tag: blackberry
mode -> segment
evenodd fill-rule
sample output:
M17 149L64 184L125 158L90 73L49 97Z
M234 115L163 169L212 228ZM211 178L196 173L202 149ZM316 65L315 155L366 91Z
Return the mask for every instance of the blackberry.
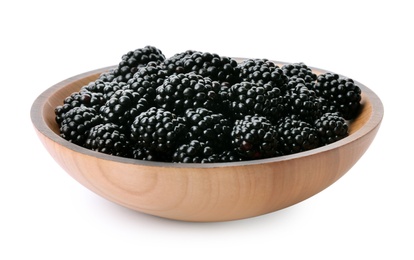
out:
M217 157L214 153L214 149L203 142L196 140L191 140L189 143L183 144L179 146L173 154L172 161L178 163L210 163L217 162Z
M99 87L102 92L105 99L105 100L109 100L113 94L119 90L120 90L130 87L126 84L128 83L120 82L113 81L111 82L104 82L104 85Z
M277 125L278 138L279 144L279 149L282 155L287 155L309 150L312 149L317 148L320 144L317 130L310 124L293 115L281 119Z
M182 60L183 66L185 72L193 72L204 77L209 77L214 81L234 83L239 81L239 71L237 61L231 58L219 55L214 53L204 52L199 52L197 51L189 56L184 56Z
M295 63L287 64L283 65L281 69L282 69L284 73L288 78L292 78L295 77L300 78L304 80L305 84L308 88L312 88L313 85L317 78L317 75L313 73L312 69L308 67L305 63L301 62L299 63Z
M80 91L86 90L95 93L100 93L104 94L104 89L106 85L105 81L99 79L99 78L94 81L89 82L88 84L82 87Z
M63 120L67 112L73 108L83 106L92 108L98 111L103 104L105 103L105 99L103 93L98 93L92 92L86 89L82 89L78 92L74 92L69 96L65 98L63 104L56 107L55 110L55 118L57 123L60 124Z
M303 79L294 77L289 80L288 87L289 89L285 97L286 105L285 109L287 114L291 115L291 114L299 116L300 119L312 124L314 120L320 116L321 112L321 100L312 89L310 89L305 85L305 81Z
M89 134L85 142L85 147L89 149L111 155L119 156L124 157L131 157L130 142L128 138L121 130L119 126L113 123L103 123L95 126L90 129Z
M137 93L148 102L151 106L155 104L156 88L161 85L167 76L167 71L163 69L159 66L153 65L149 65L139 69L129 81L128 79L128 89L130 89Z
M277 120L282 115L284 108L284 99L280 89L269 84L259 85L255 83L245 82L237 83L231 86L228 93L228 99L230 103L230 110L236 119L240 119L249 114L252 115L258 114L259 115L265 116L272 120Z
M316 120L314 126L318 133L321 140L321 145L329 144L335 142L344 138L348 135L348 126L346 120L338 113L333 113L327 112L329 113L324 113L321 117Z
M110 82L113 81L122 82L126 82L133 77L133 75L137 72L139 68L146 65L150 62L161 62L165 60L165 57L161 50L153 46L146 46L143 48L139 48L133 51L130 51L123 55L122 54L121 60L116 68L106 73L103 73L100 77L101 80Z
M266 84L270 84L271 86L279 88L283 93L286 89L285 85L286 86L288 78L284 73L282 69L273 62L266 59L249 59L242 62L238 65L240 72L239 76L241 80L253 83Z
M198 75L194 73L171 75L164 80L163 84L156 89L156 96L155 101L158 106L179 115L183 115L186 109L191 108L203 107L212 110L216 110L218 106L218 101L217 93L220 85L217 81L213 81L209 78Z
M110 122L118 125L121 131L125 133L128 131L132 122L141 112L145 112L149 107L148 102L137 93L129 89L120 89L115 92L105 104L100 108L100 112L105 122Z
M336 74L328 72L323 74L318 75L317 80L315 84L315 91L319 96L323 98L323 102L324 112L340 112L345 119L348 120L355 118L358 112L360 107L361 95L361 90L355 83L352 79L340 76Z
M102 119L99 115L94 108L83 106L75 107L66 112L60 124L60 136L65 139L69 141L78 145L83 146L90 130L94 126L101 123Z
M219 113L215 113L211 111L204 108L200 108L194 109L191 108L186 110L185 116L186 120L187 129L186 140L197 140L203 142L212 147L217 148L221 150L229 145L230 135L232 128L232 124L223 114Z
M169 154L165 155L161 153L153 151L150 150L144 147L141 147L137 145L133 145L132 150L132 158L140 160L151 161L168 162L172 160L170 155Z
M224 151L219 154L218 153L217 160L219 162L235 162L242 161L242 157L234 150L224 150Z
M183 52L177 53L170 57L166 59L160 64L161 68L167 71L168 75L184 73L187 71L184 68L184 59L189 57L197 51L192 50L188 50Z
M131 139L137 143L138 147L142 147L154 152L159 152L165 154L171 153L171 151L175 150L176 146L182 139L185 128L185 119L177 116L173 113L162 108L151 107L151 108L137 116L131 125Z
M236 120L231 133L232 145L237 153L244 159L250 160L253 159L258 159L272 157L277 155L278 142L277 135L277 129L266 117L247 115L242 119Z

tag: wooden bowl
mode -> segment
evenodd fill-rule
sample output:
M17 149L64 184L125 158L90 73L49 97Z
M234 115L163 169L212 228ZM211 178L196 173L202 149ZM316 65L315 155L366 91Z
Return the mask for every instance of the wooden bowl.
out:
M350 135L340 141L312 150L291 155L245 162L200 164L180 164L143 161L113 156L89 150L69 142L59 136L59 129L55 119L54 108L63 103L63 99L95 79L103 72L113 67L106 67L69 78L45 90L34 102L31 109L31 119L39 138L50 154L64 170L80 183L92 191L109 200L134 210L166 218L188 221L224 221L247 218L264 214L288 207L304 200L327 188L341 177L355 164L368 148L376 135L383 117L383 105L375 93L361 83L357 82L362 91L362 109L357 118L350 123ZM319 74L327 71L313 68L314 73ZM275 62L281 66L285 63Z

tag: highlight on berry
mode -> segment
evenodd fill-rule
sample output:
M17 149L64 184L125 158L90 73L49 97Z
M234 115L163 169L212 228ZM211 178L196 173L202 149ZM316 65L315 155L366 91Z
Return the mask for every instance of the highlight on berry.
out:
M270 158L298 153L331 144L348 136L349 121L357 117L361 103L361 89L353 80L331 72L317 75L303 62L286 64L281 66L267 59L249 59L239 62L230 57L204 51L184 50L167 58L160 49L152 45L125 52L113 69L103 73L96 79L65 98L55 109L55 118L60 130L60 136L70 142L88 149L112 155L142 160L178 163L211 163L234 162Z

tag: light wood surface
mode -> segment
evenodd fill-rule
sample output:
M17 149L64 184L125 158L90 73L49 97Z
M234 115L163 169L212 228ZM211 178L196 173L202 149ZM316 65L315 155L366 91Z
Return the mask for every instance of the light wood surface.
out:
M142 161L112 156L92 151L73 144L59 137L54 115L54 108L63 102L64 98L95 79L99 75L111 67L106 67L69 78L47 89L34 101L31 111L31 119L38 136L49 153L64 170L80 183L94 192L111 201L132 209L157 216L186 221L225 221L252 217L268 213L291 206L316 194L331 185L346 173L360 158L368 148L375 137L383 118L383 107L380 100L373 91L357 81L363 92L362 109L358 117L350 123L350 136L332 144L309 151L287 156L246 162L202 164L179 164ZM326 71L314 68L314 72L318 74Z

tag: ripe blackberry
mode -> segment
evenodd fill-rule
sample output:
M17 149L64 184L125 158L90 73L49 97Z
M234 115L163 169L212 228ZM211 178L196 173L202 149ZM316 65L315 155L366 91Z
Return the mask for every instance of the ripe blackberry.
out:
M173 154L172 161L176 163L210 163L217 162L217 157L214 153L214 149L203 142L196 140L189 141L191 142L180 145Z
M255 159L268 158L277 155L278 142L277 139L277 129L266 117L247 115L242 119L236 120L231 133L232 145L237 153L244 159L248 160Z
M297 115L300 119L305 121L309 123L313 123L315 119L319 117L321 113L321 100L316 94L313 90L306 87L304 79L294 77L289 80L288 87L288 91L285 97L286 105L285 110L287 115Z
M185 138L188 140L197 140L206 143L206 145L222 150L229 145L230 135L232 128L232 124L223 114L219 113L215 113L211 111L204 108L199 108L195 109L191 108L186 110L185 114L187 129L188 129Z
M148 102L137 93L129 89L120 89L115 92L104 105L100 108L100 112L105 122L110 122L118 125L121 131L125 133L128 131L132 122L141 112L145 112L149 107Z
M192 50L188 50L183 52L177 53L170 57L166 59L160 64L161 68L167 71L168 75L184 73L186 73L186 71L184 68L184 59L189 57L197 51Z
M234 150L233 149L231 150L225 150L218 154L217 158L217 162L235 162L242 161L242 157Z
M131 157L130 142L128 138L121 130L119 126L113 123L103 123L95 126L90 129L89 134L85 142L85 147L92 150L112 155L124 157Z
M185 128L185 122L184 118L178 117L173 113L162 108L151 107L151 108L137 116L131 125L131 139L136 142L139 147L145 148L151 151L159 152L165 154L171 153L171 151L175 150L177 143L181 141Z
M83 146L90 130L94 126L101 123L102 119L99 115L94 108L83 106L74 107L65 113L60 124L60 136L65 139L69 141L78 145Z
M102 93L103 95L105 86L105 81L98 79L94 80L96 81L92 81L90 82L86 85L82 87L80 91L85 90L95 93Z
M330 72L318 75L317 80L315 84L315 91L319 96L323 98L323 102L324 112L340 112L345 119L348 120L355 118L358 112L360 107L361 95L361 89L356 85L352 79L344 77L339 76L338 74L328 73Z
M305 84L308 88L312 88L313 85L317 78L317 75L312 72L312 69L302 62L298 63L294 63L288 64L283 65L281 69L282 69L284 73L288 78L292 78L295 77L300 78L304 80Z
M344 138L348 135L348 126L346 120L338 113L333 113L327 112L329 113L324 113L321 117L316 120L314 126L318 133L321 140L321 145L329 144L337 141Z
M288 116L281 119L277 125L278 138L279 144L279 149L282 155L287 155L309 150L312 149L317 148L320 144L317 131L312 125L302 120L296 116Z
M240 119L247 115L256 115L254 114L265 116L274 121L278 119L282 115L284 108L284 99L280 89L269 84L259 84L247 82L240 82L242 83L237 83L231 86L228 93L228 98L230 105L230 110L236 119Z
M106 73L103 73L100 77L101 80L110 82L113 81L122 82L126 82L133 77L133 76L138 70L138 68L146 65L150 62L161 62L165 60L165 57L161 50L153 46L144 46L146 47L135 49L137 50L127 52L126 54L122 55L121 60L116 68Z
M161 85L167 76L167 71L161 68L161 66L151 65L147 65L147 66L140 68L128 82L128 86L127 88L132 90L138 93L140 97L144 98L151 106L155 105L156 88Z
M234 119L236 117L231 109L230 91L232 84L231 84L227 82L222 82L216 91L218 95L217 101L218 105L217 108L217 112L221 113L230 119Z
M253 83L265 84L269 84L273 87L277 87L283 92L286 90L287 78L282 69L273 62L266 59L249 59L242 62L238 65L240 72L239 76L241 80Z
M105 103L105 99L103 93L98 93L92 92L86 89L82 89L78 92L75 92L65 98L63 104L56 107L55 110L55 118L57 123L60 124L63 120L67 112L73 108L83 106L92 108L99 112L100 107Z
M105 82L104 81L103 86L99 85L99 91L104 94L103 95L105 100L109 100L114 93L119 90L123 89L128 88L128 87L127 83L121 82L111 81L113 82Z
M140 160L151 161L165 162L169 162L172 160L170 155L169 154L165 155L161 153L153 151L150 150L144 147L141 147L135 144L131 149L132 149L132 158Z
M231 58L223 56L219 56L218 54L206 52L198 52L198 51L188 56L184 56L183 61L183 67L185 72L193 72L204 77L209 77L214 81L234 83L239 81L239 71L237 61Z
M194 73L183 74L171 75L164 80L163 84L156 89L156 96L155 101L158 106L179 115L183 115L186 109L191 108L203 107L207 109L214 110L218 107L218 101L217 92L220 85L217 81L213 81L209 78L198 75Z

